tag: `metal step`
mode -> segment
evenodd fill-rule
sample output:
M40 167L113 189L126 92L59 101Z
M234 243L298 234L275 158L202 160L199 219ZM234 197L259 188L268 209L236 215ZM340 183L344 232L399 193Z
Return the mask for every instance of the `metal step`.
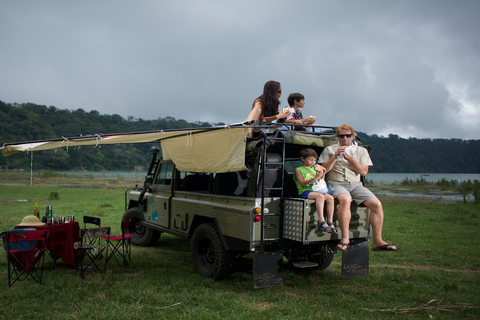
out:
M269 188L265 188L265 190L275 190L280 191L278 190L283 190L283 188L279 187L271 187Z
M296 261L292 262L292 265L297 268L307 268L318 267L318 263L307 261Z
M280 238L265 238L264 241L271 242L276 242L280 241Z

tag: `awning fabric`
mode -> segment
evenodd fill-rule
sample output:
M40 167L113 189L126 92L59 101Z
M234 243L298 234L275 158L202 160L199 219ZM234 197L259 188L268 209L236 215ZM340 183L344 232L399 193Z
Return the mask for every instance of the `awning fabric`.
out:
M243 128L229 128L231 129L207 131L200 134L189 134L162 140L161 145L164 159L171 159L180 171L203 172L230 172L246 170L245 163L245 149L247 129Z
M245 163L245 148L247 132L247 127L227 127L223 128L213 127L215 128L192 129L173 131L162 131L139 133L132 133L113 135L95 135L83 137L67 138L53 140L6 144L0 148L5 156L18 152L47 150L65 147L89 146L129 143L143 143L157 141L161 141L164 158L172 160L181 171L202 172L228 172L246 170Z

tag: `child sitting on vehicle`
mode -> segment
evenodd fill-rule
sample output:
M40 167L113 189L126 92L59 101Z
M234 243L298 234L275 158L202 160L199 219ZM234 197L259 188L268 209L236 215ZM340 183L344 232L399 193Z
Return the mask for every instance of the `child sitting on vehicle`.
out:
M297 93L293 93L288 96L287 100L289 105L289 107L284 108L283 112L290 112L290 116L282 122L286 124L291 124L310 125L315 123L315 117L311 116L304 119L301 109L305 106L305 98L303 94ZM302 126L295 126L294 130L306 131L306 128Z
M333 222L334 208L334 199L332 195L328 194L328 188L325 182L324 177L326 172L325 168L317 164L316 164L318 156L314 149L308 148L300 150L300 158L303 163L301 167L296 168L294 172L294 180L297 186L299 196L304 199L310 199L315 200L316 208L318 216L317 228L323 232L334 233L338 233ZM324 218L324 206L326 206L327 215L327 219Z

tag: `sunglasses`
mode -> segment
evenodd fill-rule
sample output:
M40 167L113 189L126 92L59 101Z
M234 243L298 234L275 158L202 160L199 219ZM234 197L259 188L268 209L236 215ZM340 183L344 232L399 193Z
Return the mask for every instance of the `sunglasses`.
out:
M351 138L352 136L352 134L339 134L338 137L343 139L343 138L347 137L345 138Z
M281 93L282 93L282 90L279 90L276 92Z

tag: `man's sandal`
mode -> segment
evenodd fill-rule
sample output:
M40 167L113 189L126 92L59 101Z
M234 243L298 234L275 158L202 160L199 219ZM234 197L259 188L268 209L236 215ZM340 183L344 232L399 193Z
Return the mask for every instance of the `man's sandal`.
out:
M343 243L341 242L337 245L337 249L341 251L346 251L349 249L350 245L347 243Z
M378 247L372 247L372 251L398 251L399 249L399 248L393 245L386 243L385 245ZM394 247L396 248L393 248Z

